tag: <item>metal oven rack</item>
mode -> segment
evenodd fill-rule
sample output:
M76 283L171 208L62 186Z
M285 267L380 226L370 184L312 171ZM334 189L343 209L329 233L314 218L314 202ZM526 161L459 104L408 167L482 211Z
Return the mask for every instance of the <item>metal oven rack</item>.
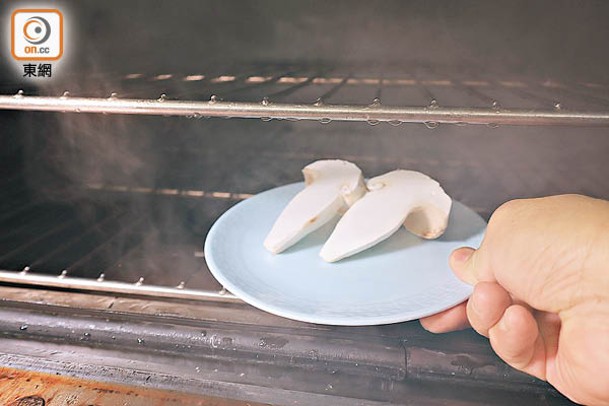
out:
M0 269L0 282L12 285L22 285L105 294L132 295L154 299L163 298L226 303L243 303L215 281L188 281L193 273L199 275L201 270L188 267L172 287L167 280L147 282L147 269L138 274L132 282L128 282L129 277L121 274L123 256L138 252L147 241L146 233L154 228L146 226L143 216L129 219L133 212L123 208L107 212L96 207L101 213L94 221L80 222L73 207L57 207L59 216L45 215L45 211L54 212L55 208L38 200L22 206L18 193L8 198L14 203L5 204L0 222L8 228L6 237L14 239L8 243L8 249L0 254L0 262L14 264L28 257L31 262L20 270ZM210 199L233 202L245 199L252 195L226 192L189 191L170 189L127 188L96 185L88 185L91 191L99 190L103 193L131 193L165 197L181 197L199 200ZM194 242L186 248L180 247L177 254L191 265L201 266L204 255L202 249L194 248L203 244ZM97 266L100 257L111 260L103 269L114 269L114 274L106 270L92 277L93 266ZM52 258L61 258L62 270L53 275ZM135 241L130 247L117 249L113 247L129 237ZM79 247L79 242L89 239L97 242L92 246ZM11 229L12 219L24 219L20 224ZM73 251L72 260L64 261L62 256ZM29 249L37 253L33 258L28 254ZM2 185L10 190L10 180ZM122 225L118 220L129 220ZM7 238L3 238L2 242L7 245ZM41 219L44 225L36 225ZM172 271L166 268L163 273Z
M440 124L533 125L609 125L609 85L582 81L564 81L545 78L537 79L508 76L502 77L478 74L458 75L418 67L411 70L373 71L368 74L341 69L275 66L271 68L252 67L226 72L217 71L184 74L168 73L131 73L119 75L120 80L103 78L103 86L95 87L95 78L87 79L94 83L87 89L63 90L60 84L53 86L54 94L30 95L21 90L11 95L0 95L0 109L89 113L180 116L199 118L206 117L229 117L290 120L315 120L325 123L332 121L363 121L374 125L384 121L396 126L405 123L424 123L431 128ZM100 94L101 88L112 88L107 94ZM151 95L151 89L160 89L157 95Z

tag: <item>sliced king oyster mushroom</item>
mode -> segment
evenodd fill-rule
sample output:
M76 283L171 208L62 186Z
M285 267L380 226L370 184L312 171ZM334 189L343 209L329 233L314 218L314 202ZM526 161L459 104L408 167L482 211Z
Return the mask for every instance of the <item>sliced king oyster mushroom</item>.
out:
M325 224L336 216L341 214L366 193L366 188L361 170L354 164L346 161L338 160L319 160L308 165L302 170L305 180L305 189L298 193L287 205L274 224L264 243L265 248L276 255L291 246L307 235Z
M327 262L334 262L362 251L386 239L398 230L402 224L411 232L422 238L431 239L441 236L447 227L452 200L435 180L419 172L403 170L396 170L371 179L367 183L368 193L354 204L343 216L320 252L320 256Z

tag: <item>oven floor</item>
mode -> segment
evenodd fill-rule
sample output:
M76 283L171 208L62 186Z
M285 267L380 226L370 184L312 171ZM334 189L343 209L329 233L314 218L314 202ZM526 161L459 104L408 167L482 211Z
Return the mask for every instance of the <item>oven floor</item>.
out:
M66 376L0 367L0 401L3 405L12 406L55 406L78 405L113 406L119 405L140 406L154 406L158 405L177 406L261 406L262 404L249 401L240 401L200 395L190 395L171 391L167 391L80 379Z

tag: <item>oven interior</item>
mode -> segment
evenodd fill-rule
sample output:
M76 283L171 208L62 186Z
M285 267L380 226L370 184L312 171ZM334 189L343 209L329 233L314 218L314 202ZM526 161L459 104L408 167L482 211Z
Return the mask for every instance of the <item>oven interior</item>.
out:
M509 368L493 355L486 340L466 331L437 337L423 331L417 322L354 328L311 325L282 319L249 307L220 286L206 268L202 244L212 223L231 206L259 192L301 179L300 168L322 157L353 161L367 174L379 174L396 168L417 169L437 179L453 197L487 217L505 200L574 192L608 199L609 105L607 58L601 51L608 34L608 5L594 2L551 2L496 4L484 2L276 2L77 2L60 2L70 23L71 49L51 80L24 81L7 62L2 66L1 133L0 267L2 364L10 368L221 398L277 404L443 404L528 403L565 404L569 402L548 385ZM144 114L120 114L134 100L151 106ZM5 396L28 395L17 389Z

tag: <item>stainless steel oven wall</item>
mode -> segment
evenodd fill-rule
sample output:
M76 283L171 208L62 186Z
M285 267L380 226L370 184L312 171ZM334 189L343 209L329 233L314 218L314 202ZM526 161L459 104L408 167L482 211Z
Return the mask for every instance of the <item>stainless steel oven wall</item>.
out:
M322 1L283 2L279 1L127 1L101 1L64 2L70 13L76 36L73 40L76 50L73 54L73 67L80 73L83 66L105 74L118 71L193 72L211 66L236 64L246 61L278 62L297 61L312 64L321 62L375 65L398 64L406 69L413 65L427 69L447 68L499 74L529 74L557 77L566 75L598 80L607 78L606 39L609 35L609 4L601 1L526 1L496 2L474 1Z

